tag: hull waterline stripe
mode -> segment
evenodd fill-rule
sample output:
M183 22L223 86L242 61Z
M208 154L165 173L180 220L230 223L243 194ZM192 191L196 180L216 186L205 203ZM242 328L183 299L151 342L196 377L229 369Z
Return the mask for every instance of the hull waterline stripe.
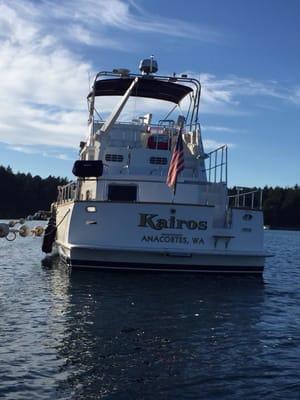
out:
M137 263L115 262L102 261L84 260L76 260L65 259L66 263L74 268L78 267L82 268L86 268L90 267L92 268L107 269L130 270L140 270L163 271L198 272L218 272L241 273L262 273L265 268L262 266L221 266L215 265L209 266L203 265L188 265L184 266L180 265L164 264L153 264Z

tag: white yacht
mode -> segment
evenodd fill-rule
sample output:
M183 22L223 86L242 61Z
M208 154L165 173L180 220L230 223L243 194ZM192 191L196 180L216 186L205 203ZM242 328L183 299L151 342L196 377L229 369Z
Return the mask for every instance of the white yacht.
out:
M73 268L99 268L109 270L127 270L241 273L259 274L263 272L266 254L263 247L263 215L261 209L261 192L247 192L241 188L232 196L228 196L227 181L227 149L225 145L211 152L204 152L198 116L201 88L200 82L195 78L182 75L161 76L157 74L157 63L152 57L141 61L138 75L126 69L99 72L96 76L88 100L89 115L88 124L88 135L85 142L80 142L80 159L75 162L73 172L78 179L59 189L59 197L53 208L54 215L49 226L50 231L56 225L56 236L44 243L44 251L49 252L54 241L62 258ZM136 108L149 107L143 116L124 121L128 115L125 110L131 100ZM104 108L100 104L107 104L108 96L112 96L110 102L118 96L115 106L105 119L100 118ZM165 116L166 105L171 107Z

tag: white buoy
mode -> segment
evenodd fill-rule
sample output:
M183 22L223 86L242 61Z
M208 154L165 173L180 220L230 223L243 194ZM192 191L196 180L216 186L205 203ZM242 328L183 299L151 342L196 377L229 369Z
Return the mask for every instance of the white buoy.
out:
M29 227L26 225L22 225L18 230L20 236L23 237L29 236L31 232Z
M10 223L0 223L0 238L5 238L9 241L12 241L16 239L18 233L20 237L34 236L39 237L43 235L45 230L43 226L37 226L33 228L31 228L24 224L25 220L23 218L18 221L12 220L8 222ZM19 224L23 224L20 226L15 226Z
M41 226L36 226L33 230L32 228L32 233L36 236L42 236L42 235L44 232L44 228Z
M16 234L15 232L10 230L7 236L6 235L6 240L10 241L14 241L16 238Z

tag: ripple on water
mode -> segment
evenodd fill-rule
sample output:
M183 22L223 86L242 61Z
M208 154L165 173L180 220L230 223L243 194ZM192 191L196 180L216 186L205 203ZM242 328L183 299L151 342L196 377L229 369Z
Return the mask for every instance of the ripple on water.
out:
M5 399L47 399L51 398L64 399L184 399L241 399L266 399L299 398L300 392L298 367L300 352L300 294L299 290L300 266L300 232L267 231L266 236L267 249L276 256L267 260L264 278L153 274L116 274L112 273L69 271L56 261L52 268L41 267L40 238L18 240L13 243L0 241L0 396Z

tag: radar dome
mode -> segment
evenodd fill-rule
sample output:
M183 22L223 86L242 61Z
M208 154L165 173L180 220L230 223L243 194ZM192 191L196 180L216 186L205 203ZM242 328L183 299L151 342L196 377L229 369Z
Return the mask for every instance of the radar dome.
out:
M152 55L149 59L145 59L141 60L139 67L140 71L144 74L148 74L155 73L158 71L158 65L156 60L155 60Z

